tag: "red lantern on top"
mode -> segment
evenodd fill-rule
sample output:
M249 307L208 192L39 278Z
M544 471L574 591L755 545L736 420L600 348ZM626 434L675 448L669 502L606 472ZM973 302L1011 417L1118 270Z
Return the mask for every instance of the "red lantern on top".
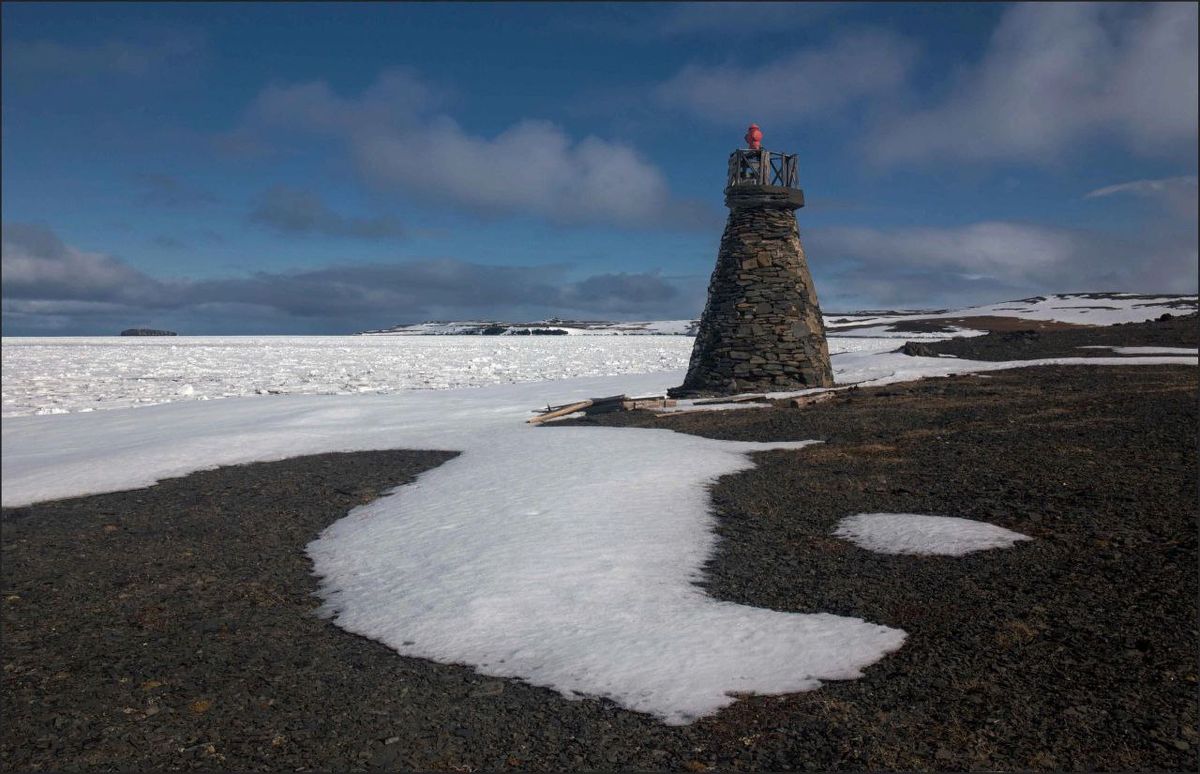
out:
M761 146L762 133L757 124L751 124L744 138L748 144L748 148L752 150L759 150Z

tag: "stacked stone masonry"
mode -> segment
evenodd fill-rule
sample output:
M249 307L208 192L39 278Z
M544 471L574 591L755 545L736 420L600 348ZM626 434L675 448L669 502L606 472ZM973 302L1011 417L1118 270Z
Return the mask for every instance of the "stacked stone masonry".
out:
M794 209L803 205L800 190L768 186L737 186L726 190L726 203L731 209L721 242L716 266L711 277L706 304L684 384L675 394L728 394L750 391L784 390L834 386L823 320L800 240Z

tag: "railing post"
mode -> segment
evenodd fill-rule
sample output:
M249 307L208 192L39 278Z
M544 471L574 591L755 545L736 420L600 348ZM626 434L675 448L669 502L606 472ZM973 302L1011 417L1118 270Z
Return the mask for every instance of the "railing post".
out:
M798 155L779 152L773 152L760 147L754 147L751 142L752 147L735 149L728 159L727 174L727 186L752 185L798 188Z

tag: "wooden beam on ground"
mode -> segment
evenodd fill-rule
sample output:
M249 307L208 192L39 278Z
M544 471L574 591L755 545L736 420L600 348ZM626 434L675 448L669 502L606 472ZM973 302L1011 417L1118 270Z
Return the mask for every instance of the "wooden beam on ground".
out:
M699 400L694 401L692 405L706 405L730 403L738 403L752 401L760 401L766 399L765 395L759 394L754 395L745 395Z
M622 407L626 410L651 409L671 407L676 405L677 401L660 397L654 398L645 398L633 399L623 402Z
M796 408L804 408L816 404L828 401L836 397L836 392L832 392L819 393L806 396L800 396L792 399L791 404Z
M612 403L616 403L630 399L625 394L618 395L592 399L592 404L597 405Z
M685 408L683 410L671 412L657 412L653 415L660 418L681 416L702 413L714 413L728 411L728 409L722 409L714 408L689 410ZM749 408L772 408L771 404L764 403L759 406L754 406Z
M528 419L526 423L537 423L579 411L593 405L593 401L589 400L585 400L577 403L568 405L538 416Z

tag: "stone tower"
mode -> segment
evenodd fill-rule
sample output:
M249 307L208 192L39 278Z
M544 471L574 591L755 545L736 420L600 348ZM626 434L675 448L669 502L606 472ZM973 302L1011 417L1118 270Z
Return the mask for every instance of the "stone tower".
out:
M799 236L795 211L804 205L803 191L797 187L797 156L760 149L761 132L752 124L746 137L748 148L735 150L730 156L725 201L730 211L708 290L708 296L683 386L670 391L677 396L828 387L834 385L822 315Z

